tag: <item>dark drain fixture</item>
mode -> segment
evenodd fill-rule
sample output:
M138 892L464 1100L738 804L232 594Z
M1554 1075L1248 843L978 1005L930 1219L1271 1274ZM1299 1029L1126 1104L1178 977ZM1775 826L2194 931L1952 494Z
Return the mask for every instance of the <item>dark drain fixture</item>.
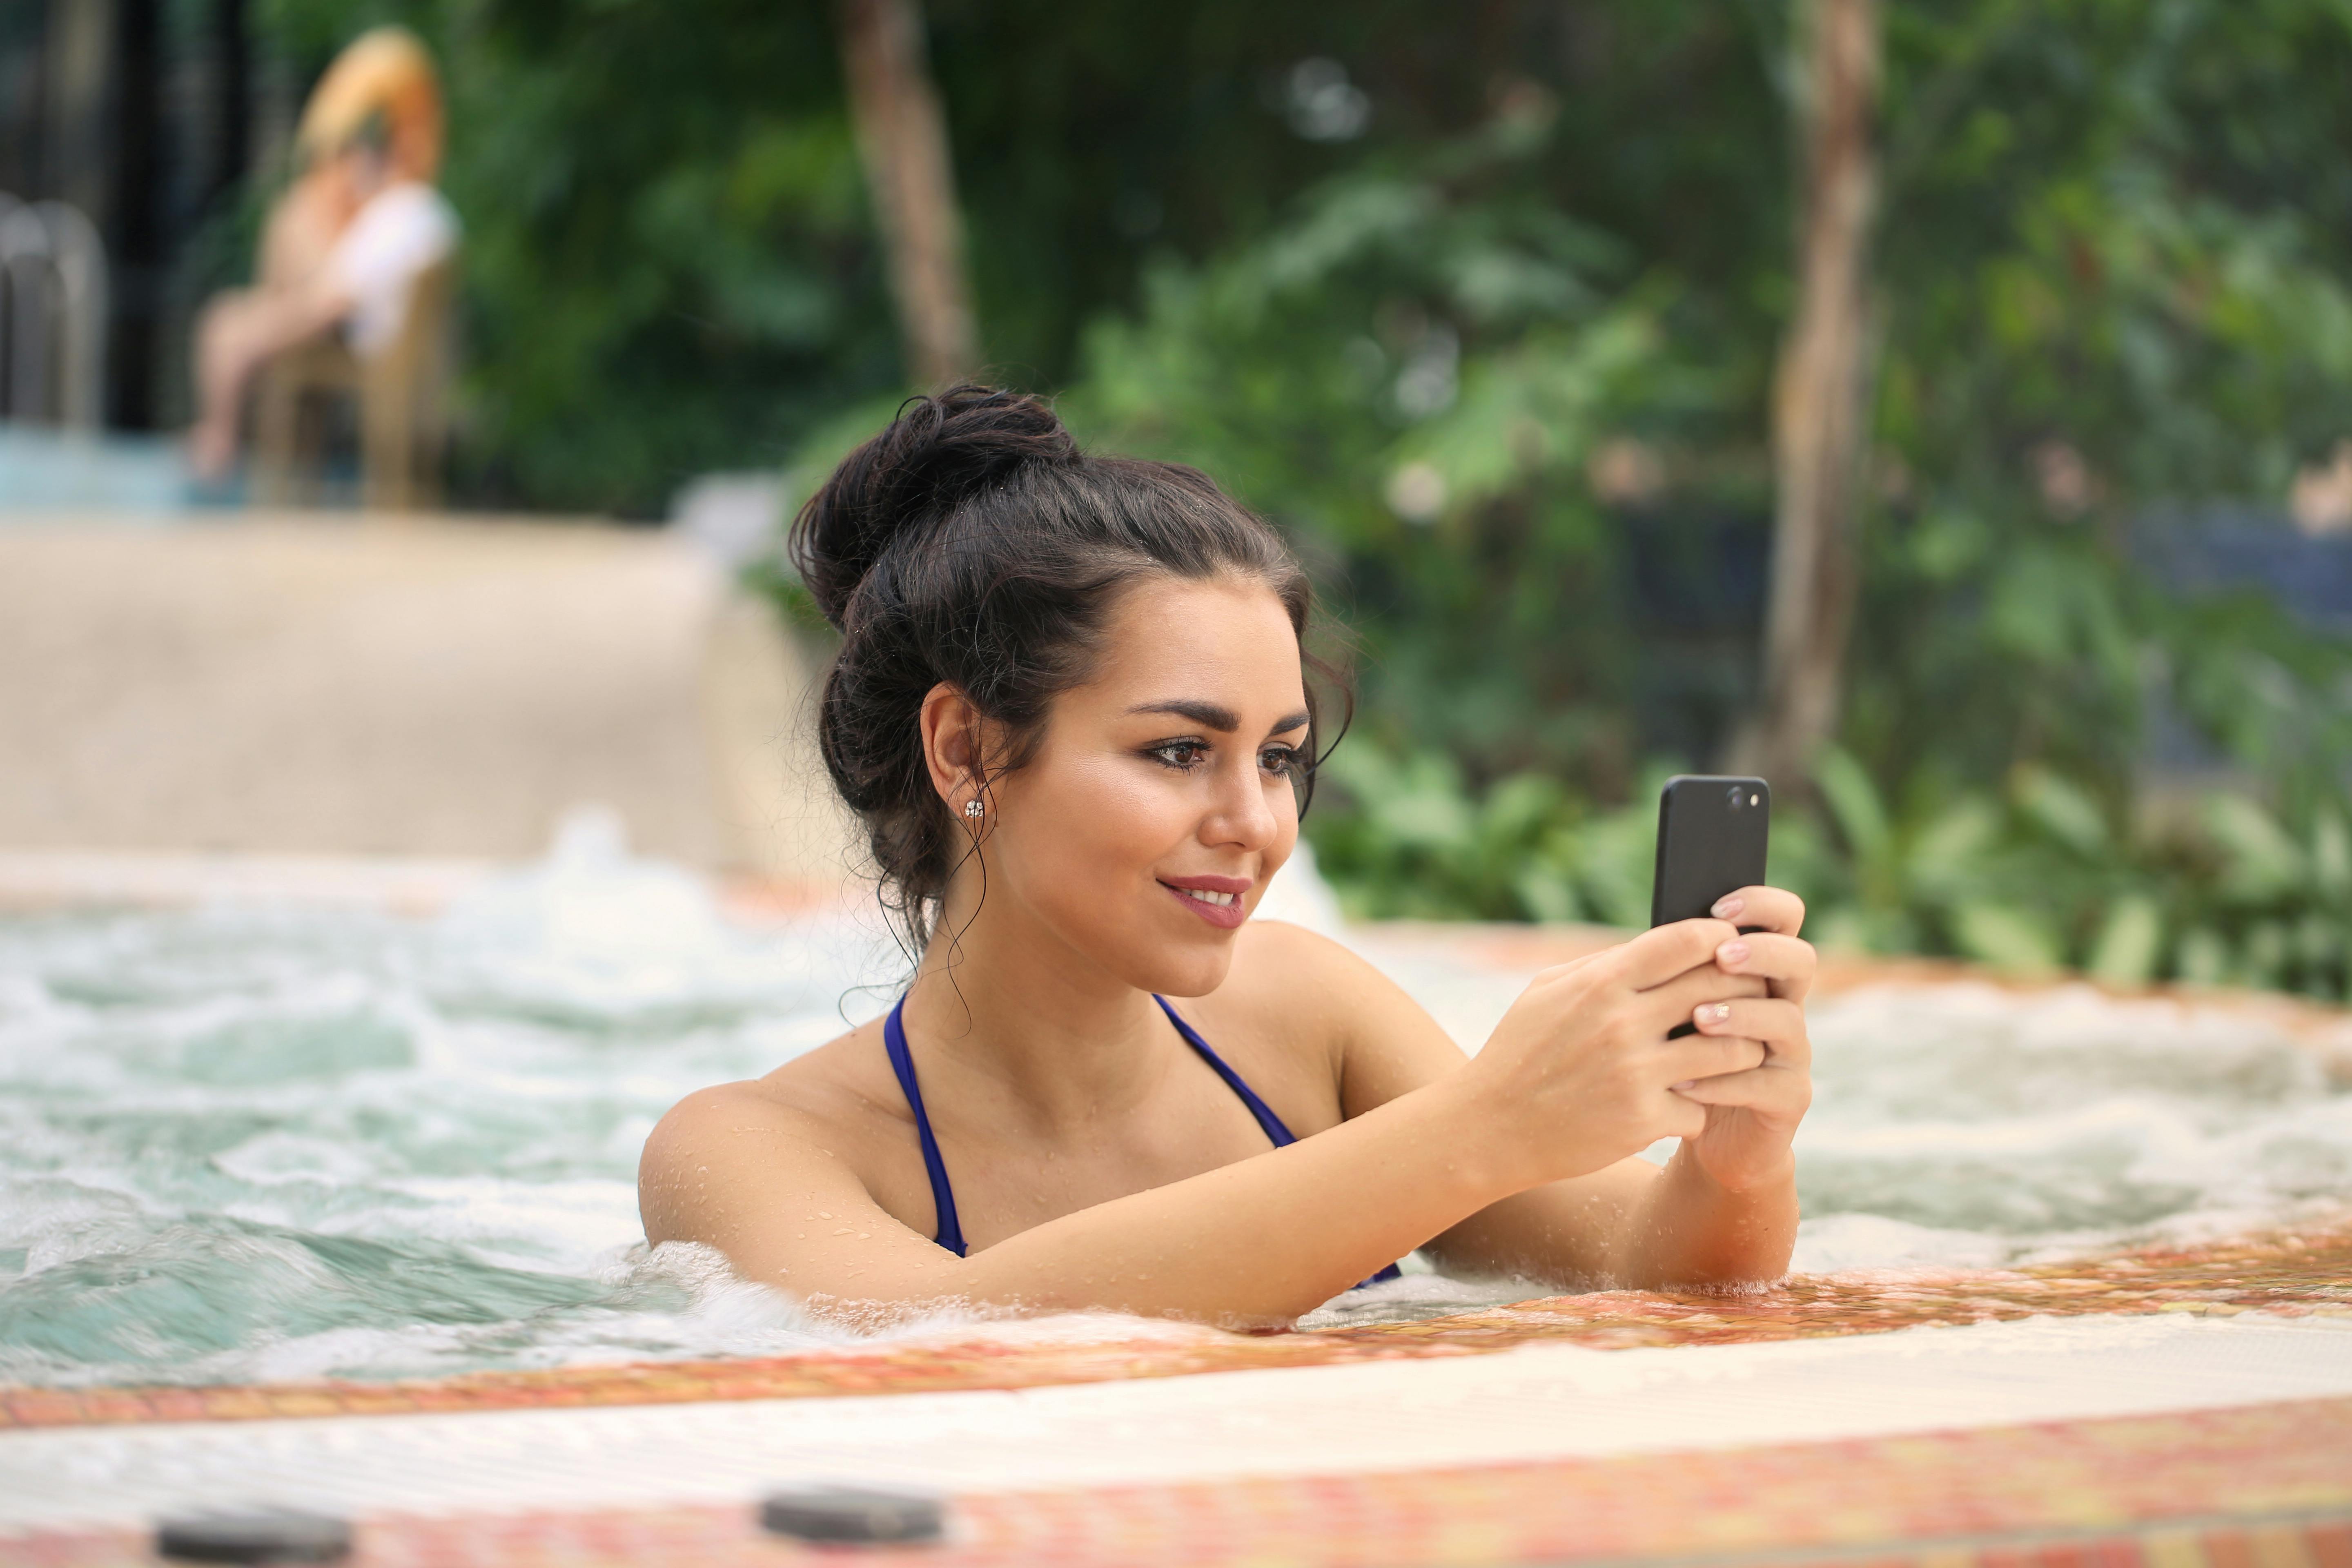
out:
M156 1551L164 1559L189 1562L259 1564L330 1563L341 1560L351 1552L352 1531L347 1521L275 1509L242 1511L192 1515L162 1521L156 1531Z
M841 1543L930 1542L942 1535L945 1510L944 1500L929 1494L839 1487L809 1487L782 1489L770 1494L761 1506L761 1522L770 1531L804 1541Z

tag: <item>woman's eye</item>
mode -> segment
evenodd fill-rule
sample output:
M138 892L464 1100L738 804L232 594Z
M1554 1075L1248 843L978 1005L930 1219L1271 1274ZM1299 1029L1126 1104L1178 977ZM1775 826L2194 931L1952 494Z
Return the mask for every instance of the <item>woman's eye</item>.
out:
M1187 771L1198 764L1206 748L1198 742L1166 742L1150 748L1150 754L1166 764L1178 769Z
M1302 760L1297 749L1285 746L1269 748L1261 753L1261 765L1264 770L1277 776L1292 776L1299 771Z

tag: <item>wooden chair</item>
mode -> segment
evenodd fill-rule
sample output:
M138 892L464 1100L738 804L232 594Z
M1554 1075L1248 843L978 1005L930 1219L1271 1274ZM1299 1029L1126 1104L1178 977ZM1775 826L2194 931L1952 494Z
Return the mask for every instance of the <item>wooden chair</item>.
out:
M317 504L324 499L325 405L350 398L358 407L362 504L373 510L425 510L440 504L453 378L456 265L447 258L415 277L399 337L380 353L364 359L353 355L336 334L323 335L277 357L258 376L255 426L255 489L257 501L273 505Z

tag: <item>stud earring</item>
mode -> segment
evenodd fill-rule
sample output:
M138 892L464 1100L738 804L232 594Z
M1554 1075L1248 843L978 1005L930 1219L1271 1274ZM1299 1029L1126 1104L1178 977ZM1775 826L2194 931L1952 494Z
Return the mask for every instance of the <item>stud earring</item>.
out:
M979 821L985 814L985 805L982 799L975 797L967 803L963 809L963 813L967 819L975 822Z

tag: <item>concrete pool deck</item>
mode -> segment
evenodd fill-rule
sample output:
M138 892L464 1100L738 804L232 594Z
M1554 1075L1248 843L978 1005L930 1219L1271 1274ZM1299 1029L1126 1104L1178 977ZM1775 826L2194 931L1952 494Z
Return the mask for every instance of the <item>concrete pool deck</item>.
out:
M1206 1568L1218 1564L1427 1568L1431 1564L1870 1564L1898 1568L2340 1568L2352 1558L2352 1521L2344 1514L2345 1401L1770 1448L1360 1475L976 1494L955 1500L944 1544L855 1551L789 1544L761 1534L742 1505L447 1516L384 1515L360 1526L357 1560L367 1564L761 1564L861 1559L953 1568ZM124 1531L54 1536L36 1561L58 1568L149 1562L144 1533Z
M358 1523L355 1559L363 1564L751 1564L867 1560L954 1568L1204 1568L1220 1563L1423 1568L1432 1564L1862 1563L1910 1568L2341 1568L2352 1556L2345 1483L2352 1401L2310 1401L2229 1410L1748 1449L1368 1474L973 1493L952 1501L947 1541L936 1545L843 1549L795 1545L761 1533L745 1504L377 1515ZM66 1531L22 1543L13 1560L58 1568L95 1568L152 1562L144 1530Z
M2144 1563L2158 1568L2339 1568L2352 1544L2352 1329L2275 1321L2203 1322L2174 1319L2134 1324L2020 1322L1792 1344L1602 1352L1545 1345L1472 1360L1384 1363L1042 1389L574 1410L173 1425L0 1434L0 1561L58 1565L144 1562L150 1520L219 1507L289 1506L353 1520L368 1563L731 1562L799 1554L757 1531L752 1510L766 1488L814 1479L929 1490L951 1499L952 1535L923 1560L959 1563L1368 1563L1860 1560L1920 1563Z
M1865 1560L1930 1567L2145 1563L2149 1568L2342 1568L2352 1560L2352 1223L2332 1228L2013 1270L1822 1278L1739 1297L1622 1292L1553 1299L1413 1321L1257 1337L1094 1321L1084 1334L967 1333L777 1361L586 1367L403 1384L279 1384L248 1388L6 1390L0 1398L0 1562L60 1565L142 1562L152 1518L220 1506L304 1507L358 1521L363 1563L736 1562L793 1554L751 1522L762 1488L801 1478L925 1489L953 1499L957 1533L923 1559L948 1563L1341 1563Z

